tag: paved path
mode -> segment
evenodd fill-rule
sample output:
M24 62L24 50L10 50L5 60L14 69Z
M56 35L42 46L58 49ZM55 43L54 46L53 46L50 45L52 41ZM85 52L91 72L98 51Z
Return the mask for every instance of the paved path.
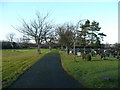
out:
M10 88L82 88L82 86L75 80L66 73L63 69L61 65L60 58L60 56L58 52L54 51L50 53L45 56L39 61L35 64L22 75Z

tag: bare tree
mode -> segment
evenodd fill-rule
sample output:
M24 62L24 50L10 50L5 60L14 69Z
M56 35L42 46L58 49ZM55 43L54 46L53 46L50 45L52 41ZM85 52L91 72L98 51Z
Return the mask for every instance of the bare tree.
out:
M38 51L37 49L39 55L41 52L40 47L42 43L44 43L46 37L49 33L49 31L53 28L50 21L48 20L48 16L50 15L46 14L45 16L41 16L39 12L37 12L36 15L37 19L35 19L31 21L29 22L31 23L27 23L23 18L22 22L22 26L17 28L15 28L15 29L24 34L29 36L35 40L37 47L38 45Z
M30 42L30 38L28 36L24 36L24 34L22 37L18 38L15 39L18 44L19 42L19 47L22 48L26 48Z
M57 34L55 29L53 29L50 33L49 31L49 35L47 35L45 40L47 45L48 45L50 50L53 48L51 47L54 47L56 45L57 41Z
M11 47L14 48L13 40L15 35L14 33L9 33L7 36L8 41L11 43Z
M63 24L65 25L60 26L57 28L59 37L59 43L64 46L66 46L66 51L70 52L69 51L69 48L73 46L74 35L73 31L75 27L73 26L75 25L70 24L72 25L68 24Z

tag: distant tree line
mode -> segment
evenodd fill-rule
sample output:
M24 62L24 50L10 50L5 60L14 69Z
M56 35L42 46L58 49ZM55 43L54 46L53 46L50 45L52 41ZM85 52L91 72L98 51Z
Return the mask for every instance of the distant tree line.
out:
M35 48L37 46L35 44L31 43L25 43L27 44L20 43L12 42L12 46L11 47L11 42L7 41L2 41L2 49L14 49L27 48Z
M34 43L21 43L13 42L13 47L11 46L11 42L5 41L1 41L0 43L2 43L2 47L0 48L5 49L17 49L30 48L37 48L37 45ZM49 48L50 50L50 46L47 44L41 44L41 48L45 48L48 49ZM59 45L56 44L56 45L51 46L51 50L53 48L59 48Z

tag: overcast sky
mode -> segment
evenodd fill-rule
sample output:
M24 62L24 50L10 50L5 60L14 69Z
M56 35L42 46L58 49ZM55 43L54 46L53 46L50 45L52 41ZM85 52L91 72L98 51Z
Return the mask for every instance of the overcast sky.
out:
M16 37L21 37L22 35L11 27L11 25L15 26L19 26L21 18L23 18L28 21L34 19L36 11L38 11L42 14L44 15L45 14L48 12L50 13L50 19L53 19L55 25L56 24L61 24L65 22L70 22L75 23L81 19L88 19L91 21L95 20L95 21L99 22L101 29L100 33L101 32L105 33L107 36L106 38L105 36L103 43L113 43L118 42L118 2L113 2L114 1L110 2L0 2L0 40L6 40L6 37L8 33L10 33L14 32L16 35Z

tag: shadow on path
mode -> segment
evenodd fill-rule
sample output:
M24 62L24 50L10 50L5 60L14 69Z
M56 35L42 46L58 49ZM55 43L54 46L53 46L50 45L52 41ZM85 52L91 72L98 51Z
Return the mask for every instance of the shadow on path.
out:
M49 53L46 55L39 61L35 64L29 69L17 80L13 83L14 84L9 87L10 88L83 88L82 85L79 84L78 81L75 80L66 73L63 69L61 65L60 58L60 56L58 52L56 51L52 51L54 52Z

